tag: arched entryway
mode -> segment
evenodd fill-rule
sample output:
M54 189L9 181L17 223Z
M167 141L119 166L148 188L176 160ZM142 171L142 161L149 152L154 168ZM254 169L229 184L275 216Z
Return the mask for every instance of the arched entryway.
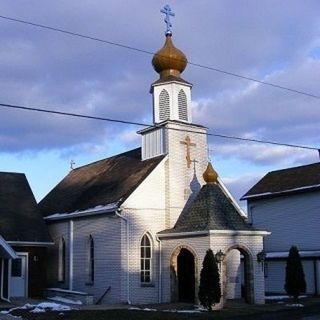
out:
M178 287L178 300L182 302L194 302L195 294L195 271L194 256L188 249L182 248L177 258L177 265Z
M254 303L253 272L253 266L252 257L248 249L240 245L236 245L231 247L226 251L226 255L223 264L223 273L224 293L225 300L230 300L241 299L247 303Z
M171 302L195 302L196 298L197 270L197 261L195 253L192 249L186 246L180 246L175 249L171 257L171 263L170 267L171 271Z

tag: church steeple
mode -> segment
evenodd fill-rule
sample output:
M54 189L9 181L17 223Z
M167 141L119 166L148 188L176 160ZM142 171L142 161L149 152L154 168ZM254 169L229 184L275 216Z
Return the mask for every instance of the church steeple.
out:
M167 26L165 44L154 56L152 60L152 64L155 70L161 77L151 85L151 92L153 95L154 119L154 124L168 120L175 120L192 123L190 106L191 102L191 84L181 78L181 74L185 69L187 65L187 59L184 53L175 47L172 40L172 34L170 17L175 15L167 4L161 12L166 14L165 21Z

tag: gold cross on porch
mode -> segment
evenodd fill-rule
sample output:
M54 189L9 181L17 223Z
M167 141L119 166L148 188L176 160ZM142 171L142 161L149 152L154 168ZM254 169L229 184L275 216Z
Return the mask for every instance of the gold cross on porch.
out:
M193 146L194 146L195 148L196 144L191 142L191 140L189 136L186 136L185 140L184 141L180 141L180 144L182 144L186 145L186 149L187 153L186 157L185 157L187 161L187 167L190 168L192 162L190 154L190 147Z

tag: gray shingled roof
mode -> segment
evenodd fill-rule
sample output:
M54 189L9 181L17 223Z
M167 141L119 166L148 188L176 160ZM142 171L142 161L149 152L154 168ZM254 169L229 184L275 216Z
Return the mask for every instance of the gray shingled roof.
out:
M18 173L0 172L0 235L7 241L43 242L52 242L46 226L26 177L23 173Z
M40 208L44 216L46 216L57 213L70 213L113 203L123 202L141 183L162 160L165 156L160 156L143 161L141 159L141 147L133 150L102 160L87 165L73 170L39 203Z
M241 199L242 200L249 198L256 198L271 197L275 195L280 194L291 192L303 192L312 190L316 190L320 189L320 163L316 163L307 165L279 170L270 172L267 174L248 191Z
M219 230L238 230L236 231L245 230L255 230L237 210L218 184L206 184L201 189L199 193L189 207L181 213L174 227L174 228L162 231L159 233L193 232L191 231Z

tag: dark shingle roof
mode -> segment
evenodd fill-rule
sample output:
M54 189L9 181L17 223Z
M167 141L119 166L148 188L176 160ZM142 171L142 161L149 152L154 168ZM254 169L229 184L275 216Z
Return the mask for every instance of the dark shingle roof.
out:
M39 210L35 199L25 175L20 173L16 173L0 172L0 235L7 241L45 242L51 242L45 223Z
M274 171L268 173L247 192L241 199L251 198L256 197L269 197L281 193L281 194L289 192L302 192L307 190L316 189L320 189L320 163L315 163L313 164L307 165Z
M255 230L236 209L229 198L227 197L218 184L205 184L202 188L191 204L186 210L182 212L177 221L174 228L160 232L161 233L190 232L194 231L215 230L238 230L236 231L245 230Z
M106 205L111 203L122 202L129 196L162 160L164 156L157 157L143 161L141 159L141 147L106 159L101 160L73 170L39 203L40 208L44 216L57 213L69 213L88 209L101 205Z

